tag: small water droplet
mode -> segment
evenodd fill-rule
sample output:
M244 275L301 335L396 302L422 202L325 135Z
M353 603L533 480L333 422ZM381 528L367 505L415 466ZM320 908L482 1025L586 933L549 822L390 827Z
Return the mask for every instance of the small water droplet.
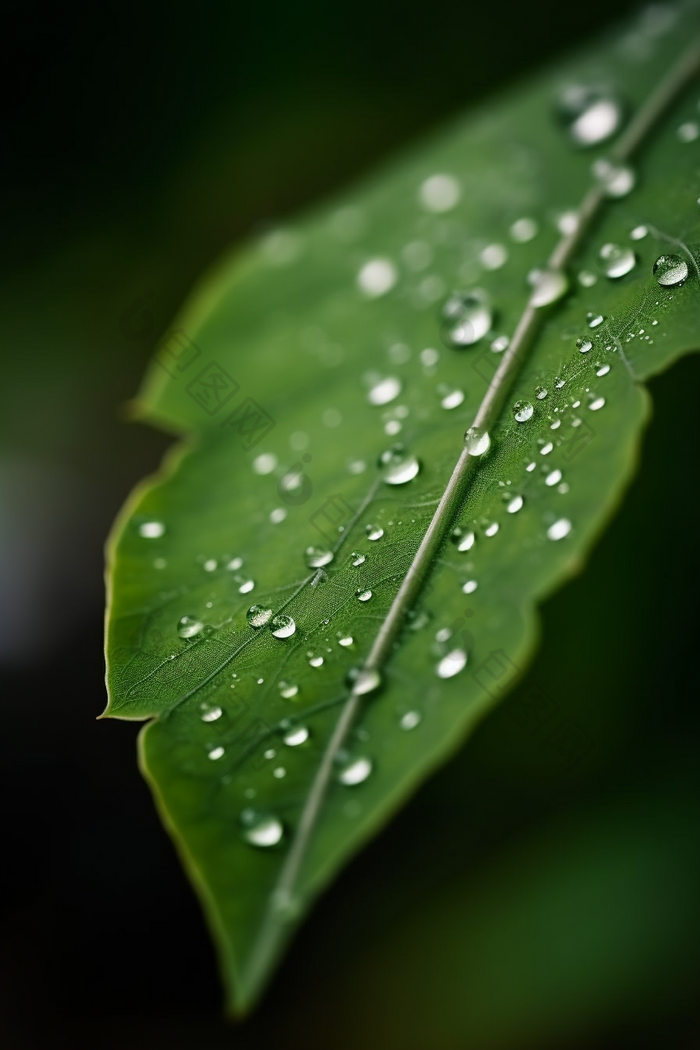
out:
M239 593L244 594L250 593L255 587L254 581L249 579L245 581L240 585L238 589Z
M450 652L440 660L436 667L436 673L438 677L445 679L453 677L463 670L467 662L467 654L465 650L458 649Z
M535 469L536 465L535 461L531 461L531 462L527 464L525 468L527 472L531 472Z
M344 647L348 647L352 645L354 641L353 636L347 633L340 632L338 639L338 644Z
M486 527L484 531L485 535L489 538L495 536L498 532L500 527L497 522L493 522Z
M257 456L253 461L253 468L254 472L260 475L266 475L272 473L277 465L277 457L271 453L264 453Z
M286 776L286 769L283 767L278 767L273 770L273 775L276 779L280 779Z
M418 474L420 470L420 464L417 458L405 450L403 445L397 444L380 454L379 465L381 469L382 478L385 483L391 485L401 485L413 480Z
M566 276L562 271L545 269L536 272L533 276L533 291L530 297L530 305L537 308L546 306L556 301L564 295L568 287L568 281Z
M560 112L568 124L570 136L575 145L584 148L600 144L610 138L621 125L623 113L621 102L611 95L596 88L586 85L575 84L565 88L560 95L559 102Z
M366 557L363 553L359 552L352 552L351 557L351 563L353 567L358 567L362 565L366 561Z
M542 455L546 455L550 454L554 447L552 442L547 442L540 448L540 452Z
M310 653L307 655L310 666L316 668L321 667L324 663L324 657L318 654Z
M273 615L272 609L259 605L253 605L247 610L246 617L249 626L258 629L266 625L271 619Z
M570 533L572 526L570 521L564 517L558 520L547 529L547 537L552 540L559 540L565 537Z
M507 349L510 341L508 336L504 335L500 335L491 342L490 348L493 353L500 353Z
M208 758L213 761L220 759L225 754L225 748L222 746L217 746L208 751Z
M686 144L697 140L700 135L700 126L697 122L689 121L680 125L677 130L677 137L679 141Z
M593 348L593 344L591 340L584 338L579 338L576 342L577 347L581 353L585 353L589 352Z
M206 723L214 722L222 716L222 711L221 707L204 702L200 704L201 720Z
M675 287L681 285L688 278L689 268L687 263L681 256L670 254L672 255L662 255L658 257L653 266L653 273L659 285L663 287Z
M474 593L478 587L478 584L476 580L468 580L463 584L462 589L463 593L468 594Z
M599 158L592 166L593 174L609 198L620 198L625 196L634 188L636 177L633 169L627 165L604 158Z
M278 614L271 620L271 632L273 636L279 639L285 639L292 636L296 630L296 624L293 618L284 614Z
M375 669L351 669L348 673L347 680L354 693L358 695L366 695L376 690L381 684L381 677L379 671Z
M482 250L479 257L481 262L485 269L490 270L496 270L502 267L506 262L508 258L508 249L502 244L495 243L487 246Z
M410 731L418 726L422 719L420 712L413 710L406 712L399 718L399 725L402 730Z
M366 526L365 532L370 541L375 541L381 539L384 535L384 531L381 527L370 524Z
M596 411L600 410L604 406L606 402L604 397L599 397L592 400L588 407L592 411Z
M280 820L270 812L258 811L252 808L247 808L242 811L239 820L242 831L243 838L250 844L260 848L267 848L277 845L284 836L284 828Z
M460 184L457 179L450 175L444 174L436 174L425 179L420 188L419 195L421 203L426 210L435 213L444 213L454 208L459 201L461 196Z
M441 400L441 407L448 410L452 410L460 405L464 402L465 396L464 392L459 389L453 389L445 393Z
M564 379L557 377L555 377L555 387L556 389L560 389L564 386L566 381Z
M208 559L204 561L203 566L204 570L208 572L212 572L216 570L218 564L216 559Z
M547 389L543 386L540 385L535 388L535 395L538 400L542 400L546 398L548 394Z
M402 388L402 383L400 379L393 376L389 376L379 380L371 386L367 396L369 403L375 406L382 406L388 404L397 398L401 392Z
M177 633L180 638L187 640L191 639L202 631L204 627L204 623L196 617L185 615L178 620Z
M272 524L278 524L285 520L287 516L287 510L284 508L275 508L270 512L269 519Z
M475 540L475 533L471 530L463 530L459 528L455 528L451 535L451 539L461 553L469 550L474 546Z
M354 786L363 782L368 778L371 773L373 766L372 762L367 756L349 756L345 755L341 760L341 767L338 775L338 779L341 784L348 786Z
M367 262L360 270L357 276L357 283L360 290L366 297L372 299L380 297L389 292L397 283L398 275L395 265L387 258L377 258Z
M580 222L580 217L578 212L574 210L569 210L559 215L557 222L557 227L560 233L564 235L569 235L574 233L578 230Z
M359 601L363 602L367 602L372 598L373 594L371 590L363 588L358 588L355 593Z
M589 271L584 271L579 272L578 279L580 284L584 287L592 287L596 283L597 279L596 275Z
M480 456L486 454L489 450L491 446L491 440L488 432L479 427L471 427L466 431L465 438L465 445L470 455L475 456Z
M473 345L487 334L493 322L493 313L487 293L481 289L474 289L467 292L453 292L444 305L442 312L443 323L441 333L443 340L448 347L459 348Z
M165 530L165 526L162 522L156 521L142 522L138 527L138 532L141 537L150 539L163 537Z
M607 243L598 251L605 275L612 279L617 279L629 273L635 267L636 259L634 252L630 248L611 243Z
M305 556L306 565L310 568L319 568L324 566L333 561L334 555L332 551L325 548L311 546L306 549Z
M513 404L513 415L515 420L520 423L526 422L532 417L534 410L533 405L527 401L519 400Z
M524 504L524 500L522 496L518 495L510 499L506 507L508 513L512 514L516 513L521 510Z
M610 372L611 367L608 363L596 366L596 374L599 378L603 376Z
M524 217L515 221L510 228L510 234L512 239L519 243L525 243L531 241L537 234L538 230L538 226L535 220L527 217Z
M587 317L587 321L589 329L594 329L604 322L604 316L598 313L588 312Z
M562 473L560 469L555 469L548 474L545 478L545 484L551 487L557 484L561 481L562 477Z
M298 746L306 742L310 736L310 731L305 725L295 724L286 730L282 738L285 744L293 747Z
M647 226L643 225L638 225L631 230L630 234L630 238L635 241L640 240L644 238L648 235L648 230Z
M278 685L279 692L284 699L291 699L298 695L299 691L299 686L296 684L284 681L280 681Z

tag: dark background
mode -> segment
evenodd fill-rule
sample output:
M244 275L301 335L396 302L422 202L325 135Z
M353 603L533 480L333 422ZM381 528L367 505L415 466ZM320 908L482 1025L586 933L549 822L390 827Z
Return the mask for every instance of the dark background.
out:
M2 834L6 883L0 927L0 1037L11 1050L61 1044L103 1050L163 1046L186 1050L280 1046L406 1047L395 995L368 997L365 978L415 916L442 894L485 884L504 870L517 886L521 849L533 856L602 818L623 845L630 835L669 864L647 898L628 863L632 931L643 931L653 910L659 939L631 936L596 946L604 958L618 950L620 979L608 996L582 986L581 1002L561 1019L547 991L561 935L577 961L589 916L573 908L563 928L542 926L541 1006L520 1035L499 1035L499 1016L512 1006L494 990L493 1032L474 1034L468 1017L450 1021L438 1048L695 1048L700 1046L697 877L698 737L693 610L697 584L693 512L697 483L690 466L700 362L691 357L651 384L656 413L643 444L644 468L584 574L544 605L542 647L528 679L455 760L425 787L389 830L352 863L313 913L255 1018L234 1029L223 1022L214 957L196 903L134 766L135 725L94 722L103 707L101 543L130 486L156 467L168 438L124 420L123 405L136 389L155 341L204 267L234 241L333 190L461 109L600 32L632 5L602 2L401 7L383 0L339 6L275 1L264 5L197 4L180 8L151 2L110 6L6 4L3 38L10 108L4 124L5 186L0 203L6 237L0 264L2 363L0 398L0 690L3 708ZM562 722L512 720L512 709L534 681L562 704ZM437 1012L420 971L394 971L389 962L386 979ZM146 303L144 331L126 329L122 316L137 301ZM439 974L448 961L427 956L424 965Z

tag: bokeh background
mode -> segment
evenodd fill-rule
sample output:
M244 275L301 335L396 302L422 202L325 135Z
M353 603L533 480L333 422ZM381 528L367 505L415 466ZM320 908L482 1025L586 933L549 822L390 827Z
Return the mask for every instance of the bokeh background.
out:
M650 384L656 413L644 439L642 470L584 572L542 608L543 644L526 680L453 761L429 782L386 832L356 859L315 909L256 1016L234 1027L222 1020L215 960L200 914L135 766L135 725L94 721L104 706L102 654L102 545L111 520L133 484L157 466L170 438L127 420L125 410L157 340L193 283L221 250L331 192L441 122L603 31L633 5L620 2L396 5L384 0L248 4L45 5L7 0L2 43L11 107L3 127L5 249L0 258L0 687L3 737L1 798L5 880L0 927L0 1040L11 1050L64 1044L92 1050L296 1047L439 1050L696 1050L700 1045L700 868L696 640L692 614L697 591L696 480L691 466L700 360L692 356ZM557 698L555 706L538 706L537 695Z

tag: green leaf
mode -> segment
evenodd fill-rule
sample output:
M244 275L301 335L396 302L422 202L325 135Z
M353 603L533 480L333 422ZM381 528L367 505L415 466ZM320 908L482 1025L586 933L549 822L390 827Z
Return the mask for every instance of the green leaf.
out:
M162 343L138 406L142 416L187 436L157 477L136 490L115 528L110 547L108 646L109 716L151 720L139 737L142 767L206 910L218 947L232 1007L245 1010L255 1000L306 909L339 868L453 750L522 673L537 638L535 603L575 571L612 512L632 472L649 404L640 382L698 344L697 93L687 88L698 67L698 50L683 51L698 23L693 4L673 19L649 19L470 117L340 200L252 245L212 277ZM460 349L440 342L456 325L441 315L455 288L472 293L458 317ZM473 424L489 431L491 448L481 456L462 437ZM607 190L592 180L591 165L606 150ZM582 149L606 119L619 137Z

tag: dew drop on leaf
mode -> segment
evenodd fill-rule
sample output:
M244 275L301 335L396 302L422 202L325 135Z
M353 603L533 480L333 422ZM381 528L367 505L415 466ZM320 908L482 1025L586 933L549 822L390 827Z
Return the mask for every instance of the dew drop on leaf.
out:
M490 538L494 536L498 533L500 525L496 522L492 522L486 527L484 531L485 536Z
M658 284L663 287L675 287L680 285L687 279L689 271L687 262L679 256L671 254L672 255L661 255L655 262L653 266L653 274L656 278Z
M538 400L542 400L546 398L548 394L547 389L543 386L540 385L535 388L535 395Z
M644 238L648 235L648 228L644 225L638 225L631 230L630 234L630 238L635 241L640 240Z
M588 406L591 411L596 411L600 410L604 406L606 402L604 397L598 397L593 400Z
M366 557L363 553L359 552L352 552L351 557L351 563L353 567L358 567L362 565L366 561Z
M306 563L309 568L319 568L328 564L333 561L334 553L330 550L323 548L315 547L311 546L306 549L305 554L305 559Z
M611 366L607 363L596 366L596 374L598 377L602 377L610 372Z
M436 667L436 673L438 677L445 679L453 677L463 670L467 662L467 654L464 650L458 649L450 652L440 660Z
M223 714L221 707L204 702L200 706L201 715L200 715L202 722L209 723L218 720Z
M340 632L338 636L338 644L344 647L348 647L352 645L354 641L353 636L348 633Z
M513 415L515 420L520 423L526 422L532 417L534 410L533 405L527 401L520 400L514 403L513 408Z
M559 483L562 479L562 473L560 469L556 469L547 474L545 478L545 484L551 487Z
M633 189L636 179L634 171L631 167L620 163L611 161L605 158L601 158L593 163L593 174L608 197L613 198L620 198L625 196Z
M584 338L579 338L576 342L577 347L581 353L585 353L589 352L593 348L593 344L591 340Z
M475 456L480 456L486 454L489 450L491 446L491 440L488 432L479 427L471 427L466 431L465 438L465 445L470 455Z
M376 406L382 406L388 404L397 398L401 392L402 388L402 384L400 379L391 375L390 377L382 378L370 387L367 397L370 404Z
M245 594L249 593L253 590L255 585L253 580L250 579L245 581L240 585L238 589L240 594Z
M404 713L399 720L399 725L402 730L409 731L415 728L420 724L422 716L418 711L412 710Z
M342 762L338 777L340 783L347 786L354 786L363 782L368 778L373 768L372 762L367 756L346 756L340 761Z
M178 622L177 629L177 633L180 638L187 640L191 639L202 631L204 627L204 623L196 617L188 615L184 615Z
M370 541L375 541L381 539L384 535L384 531L381 527L369 524L366 527L365 531L367 536ZM362 562L358 563L362 565Z
M462 552L470 550L474 546L475 540L475 533L471 530L463 530L459 528L455 528L451 535L452 542L456 545L458 551Z
M448 347L459 349L476 343L487 334L493 324L493 313L487 293L480 289L474 289L468 292L453 292L444 305L442 312L443 323L441 333L443 340Z
M506 508L508 513L512 514L516 513L521 510L524 504L524 500L522 496L519 495L512 498L507 504Z
M286 730L282 738L285 744L293 747L298 746L306 742L310 736L310 732L307 726L296 724Z
M278 688L281 696L285 699L291 699L298 695L299 691L299 686L296 684L283 681L279 681Z
M239 821L242 831L242 835L245 841L254 846L261 848L267 848L277 845L283 837L284 829L280 820L270 812L258 811L252 808L245 808L240 815Z
M633 269L636 263L635 253L630 248L611 243L607 243L599 250L599 256L605 275L612 279L616 279L626 275Z
M598 313L588 312L587 317L587 321L589 329L594 329L604 322L604 316Z
M457 407L463 403L465 396L463 391L459 389L451 389L441 397L441 407L447 410L451 410Z
M543 307L555 302L564 295L568 287L568 281L565 274L559 270L544 269L536 272L533 276L533 288L529 304L537 308Z
M396 444L381 454L379 458L379 464L383 481L390 485L401 485L413 480L418 474L420 470L420 463L415 456L405 451L404 446L400 444Z
M142 522L138 527L138 532L141 537L150 539L163 537L165 530L165 526L162 522L156 521Z
M462 589L463 593L468 594L474 593L477 590L478 584L476 580L468 580L463 584Z
M566 87L561 93L559 99L559 111L568 124L570 137L575 145L584 148L600 144L614 135L621 125L623 114L621 102L611 95L591 86L576 84Z
M374 669L364 669L352 668L347 675L347 683L351 687L353 692L358 695L366 695L376 690L381 684L381 676L378 670Z
M272 609L259 605L253 605L247 610L246 617L248 625L256 629L263 627L269 622L273 614Z
M537 235L538 227L536 221L528 217L524 217L515 221L510 228L510 235L513 240L519 243L525 243L530 241Z
M307 655L310 666L316 668L321 667L324 663L324 658L319 654L309 653Z
M363 602L367 602L372 598L373 594L371 590L363 588L358 588L355 593L355 594L359 601Z
M559 540L566 537L570 533L572 526L571 522L565 518L560 518L547 529L547 537L551 540Z
M225 750L223 746L217 746L208 751L208 758L214 761L219 759L224 756Z
M367 262L360 270L357 276L358 287L365 296L371 299L380 297L390 291L396 284L398 277L397 269L392 262L385 258L377 258Z
M278 614L271 620L271 632L273 636L279 639L285 639L292 636L296 630L296 624L293 618L285 614Z
M426 210L435 213L444 213L454 208L459 201L461 196L460 184L457 179L450 175L444 174L436 174L425 179L420 188L419 194L420 202Z

